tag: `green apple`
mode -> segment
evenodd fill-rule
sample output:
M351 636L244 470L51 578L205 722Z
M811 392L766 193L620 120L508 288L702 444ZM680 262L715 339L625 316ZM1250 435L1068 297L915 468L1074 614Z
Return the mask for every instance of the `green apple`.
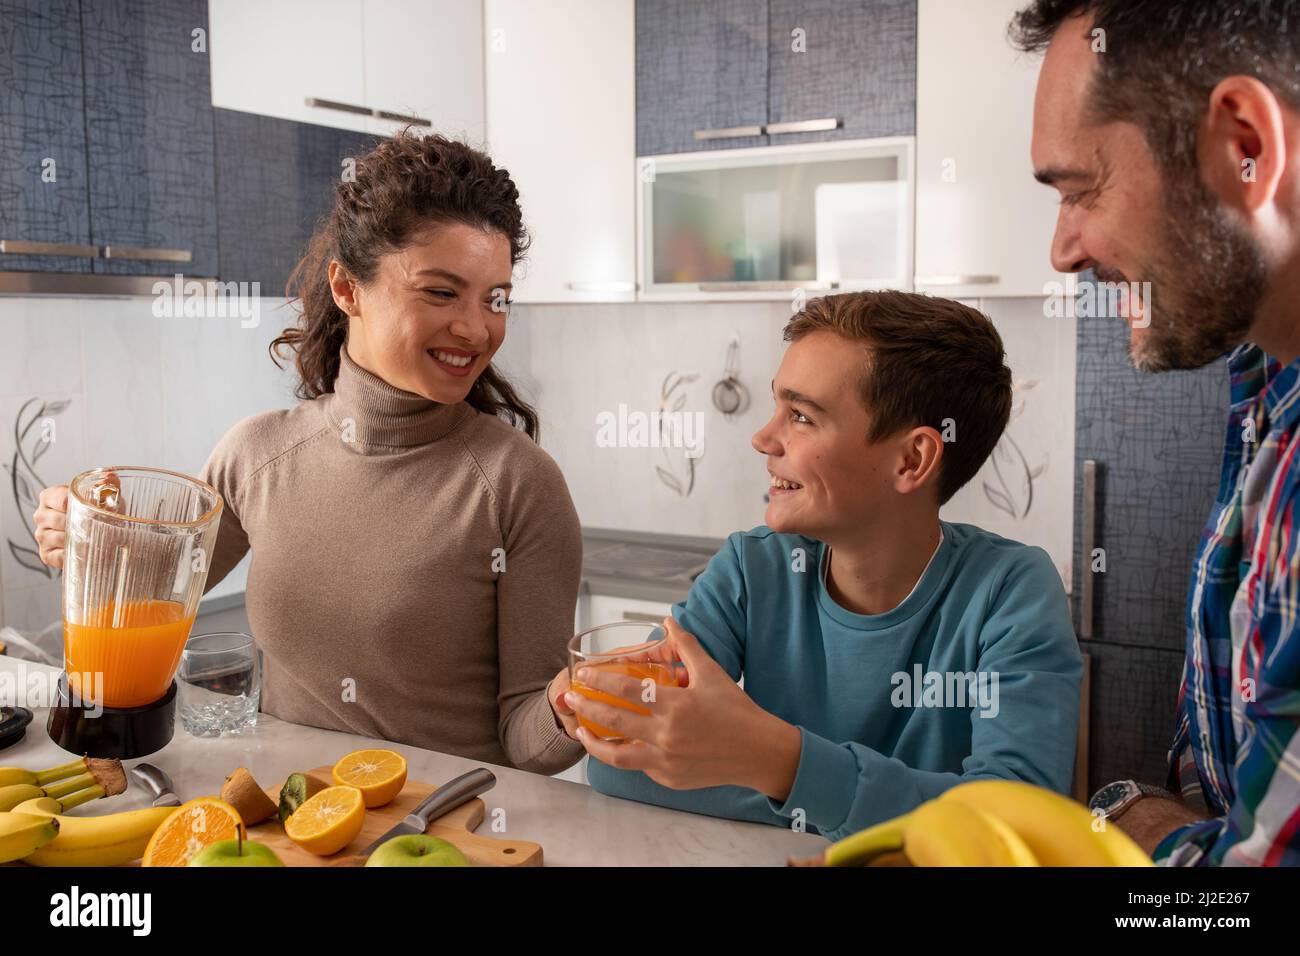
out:
M283 863L269 847L255 842L235 840L224 840L209 845L189 860L187 866L202 867L284 867Z
M463 853L451 843L443 839L425 834L413 834L393 838L384 843L369 856L365 867L414 866L452 866L463 867L471 865Z

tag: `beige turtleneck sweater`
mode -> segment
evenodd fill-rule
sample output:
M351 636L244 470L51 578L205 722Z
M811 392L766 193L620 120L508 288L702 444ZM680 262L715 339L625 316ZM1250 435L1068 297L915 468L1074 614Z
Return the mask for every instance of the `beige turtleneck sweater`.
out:
M225 504L207 586L218 583L251 547L246 611L264 662L261 710L289 721L368 736L543 773L555 773L577 762L584 749L558 726L543 691L565 663L581 572L582 531L564 479L555 462L522 432L465 404L443 405L396 388L354 363L344 347L334 392L285 410L262 413L239 422L218 442L201 475L222 494Z

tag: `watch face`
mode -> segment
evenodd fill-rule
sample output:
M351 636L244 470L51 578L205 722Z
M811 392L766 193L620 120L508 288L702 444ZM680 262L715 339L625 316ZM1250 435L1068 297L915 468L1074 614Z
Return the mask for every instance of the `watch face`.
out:
M1127 788L1124 782L1109 784L1097 792L1093 797L1089 805L1092 810L1108 810L1119 802L1127 794Z

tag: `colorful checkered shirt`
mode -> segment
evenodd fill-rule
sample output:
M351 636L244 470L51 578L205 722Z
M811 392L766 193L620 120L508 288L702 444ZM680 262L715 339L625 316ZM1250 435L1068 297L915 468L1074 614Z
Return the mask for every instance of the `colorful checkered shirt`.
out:
M1284 367L1251 344L1230 353L1231 403L1220 486L1197 553L1189 589L1186 651L1168 785L1190 801L1204 801L1211 818L1176 830L1162 841L1154 856L1168 865L1300 865L1300 545L1298 504L1300 493L1300 360Z

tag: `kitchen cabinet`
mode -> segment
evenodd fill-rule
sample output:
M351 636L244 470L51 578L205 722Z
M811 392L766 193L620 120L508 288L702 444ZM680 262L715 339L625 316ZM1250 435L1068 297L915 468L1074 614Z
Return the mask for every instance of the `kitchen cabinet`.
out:
M351 130L389 134L413 120L417 126L477 142L483 135L482 8L480 0L274 0L212 0L212 103L216 107Z
M579 606L583 630L598 625L626 621L641 621L658 623L671 614L672 604L601 594L583 594L580 599Z
M195 43L194 32L207 29L207 0L99 0L82 4L81 18L85 68L85 120L92 243L101 248L93 271L106 274L215 276L217 272L216 206L213 143L213 115L208 86L209 66L205 45Z
M913 135L915 130L917 21L916 0L770 0L768 19L769 44L767 134L771 145Z
M533 241L515 276L514 302L558 302L629 301L635 297L635 218L636 184L633 51L634 47L634 8L632 0L554 0L543 5L527 0L487 0L485 11L486 116L488 149L497 165L507 169L519 190L525 223Z
M0 258L0 270L89 272L94 253L91 248L86 161L81 37L78 0L0 0L0 240L5 246ZM28 248L44 250L44 255L26 255L13 251Z
M635 13L636 111L636 151L641 156L703 150L767 145L763 129L768 117L768 13L766 0L637 0Z
M346 159L364 155L376 140L372 134L219 109L215 111L217 178L221 185L217 203L216 223L220 255L220 279L229 282L258 282L262 296L283 296L288 278L304 252L319 220L330 211Z
M6 246L0 264L3 270L114 275L216 275L215 188L206 45L195 40L207 34L207 0L103 0L93 3L60 0L52 4L5 0L0 6L0 42L7 54L0 60L0 195L0 237Z
M1064 280L1050 265L1049 253L1057 214L1056 192L1034 181L1030 153L1033 103L1040 58L1016 52L1007 39L1006 27L1024 0L918 0L917 104L916 289L953 298L971 297L1044 296L1050 282Z
M637 0L637 152L643 156L707 150L910 135L915 131L916 0L727 0L703 4L688 0Z

